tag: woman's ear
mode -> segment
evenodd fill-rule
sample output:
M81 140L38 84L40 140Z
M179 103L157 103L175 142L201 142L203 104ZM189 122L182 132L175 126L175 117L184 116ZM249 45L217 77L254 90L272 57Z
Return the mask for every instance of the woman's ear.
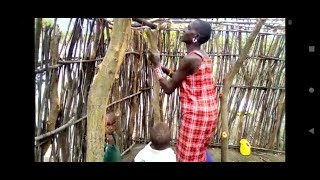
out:
M200 35L198 32L195 36L195 39L199 40L197 39L201 36Z

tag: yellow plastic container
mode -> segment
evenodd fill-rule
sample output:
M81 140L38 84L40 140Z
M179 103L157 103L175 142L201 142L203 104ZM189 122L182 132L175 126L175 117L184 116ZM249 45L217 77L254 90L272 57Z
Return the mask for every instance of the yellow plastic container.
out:
M251 146L247 140L245 139L241 139L240 144L240 153L244 156L249 156L251 153Z

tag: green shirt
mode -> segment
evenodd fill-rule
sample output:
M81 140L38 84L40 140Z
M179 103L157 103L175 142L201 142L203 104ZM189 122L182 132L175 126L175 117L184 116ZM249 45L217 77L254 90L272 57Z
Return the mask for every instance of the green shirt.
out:
M104 151L105 149L104 158L104 162L121 162L121 156L120 151L117 145L116 144L112 145L114 144L105 144ZM116 140L116 136L117 136L115 132L114 131L113 135L115 142Z

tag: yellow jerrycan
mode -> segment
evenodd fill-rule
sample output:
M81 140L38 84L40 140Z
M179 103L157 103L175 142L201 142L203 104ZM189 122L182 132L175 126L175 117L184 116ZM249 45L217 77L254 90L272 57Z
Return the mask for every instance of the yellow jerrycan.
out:
M249 156L251 153L251 146L247 140L245 139L241 139L240 144L240 153L244 156Z

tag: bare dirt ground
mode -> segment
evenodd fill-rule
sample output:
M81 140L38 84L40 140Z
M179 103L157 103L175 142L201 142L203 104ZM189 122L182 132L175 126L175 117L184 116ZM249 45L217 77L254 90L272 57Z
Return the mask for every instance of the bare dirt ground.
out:
M252 152L250 156L242 156L239 151L238 149L229 149L228 158L230 162L285 162L285 154L280 153L276 153L257 151L253 151L252 149ZM123 156L123 162L133 162L133 160L136 155L145 145L143 144L140 144L136 145L128 152ZM209 148L209 150L215 162L221 162L221 152L220 148ZM173 147L174 152L175 151L175 147Z

